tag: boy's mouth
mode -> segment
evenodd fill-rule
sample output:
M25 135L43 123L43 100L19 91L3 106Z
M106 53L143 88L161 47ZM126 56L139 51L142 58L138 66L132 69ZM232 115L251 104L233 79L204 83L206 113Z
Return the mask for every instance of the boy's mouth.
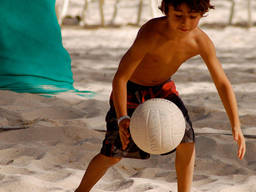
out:
M188 29L180 28L181 31L185 32L190 31Z

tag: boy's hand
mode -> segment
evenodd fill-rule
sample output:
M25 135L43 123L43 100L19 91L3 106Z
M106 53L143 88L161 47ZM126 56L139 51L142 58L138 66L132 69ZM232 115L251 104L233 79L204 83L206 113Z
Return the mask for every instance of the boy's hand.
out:
M122 149L125 150L127 147L129 143L129 139L130 135L128 131L128 130L130 123L130 119L126 119L122 120L119 124L119 133L122 145Z
M232 133L233 133L234 140L237 142L238 147L238 151L237 155L239 159L240 157L240 160L242 160L245 154L246 150L245 138L244 137L242 132L240 128L238 129L233 129Z

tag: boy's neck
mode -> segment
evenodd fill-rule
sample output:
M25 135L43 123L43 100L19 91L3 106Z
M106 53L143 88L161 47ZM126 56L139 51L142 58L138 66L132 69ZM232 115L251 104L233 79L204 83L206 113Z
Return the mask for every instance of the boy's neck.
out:
M174 31L170 26L168 23L167 24L166 29L167 27L166 33L167 37L169 40L178 41L182 40L188 36L191 32L187 32L186 34L182 34L182 33L178 31Z

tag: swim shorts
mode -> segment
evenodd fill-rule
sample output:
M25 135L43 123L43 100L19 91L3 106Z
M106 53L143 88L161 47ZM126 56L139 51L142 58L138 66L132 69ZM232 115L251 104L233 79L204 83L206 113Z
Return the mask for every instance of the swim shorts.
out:
M138 105L151 98L163 98L173 102L177 105L182 112L185 118L186 122L186 128L184 136L181 142L184 143L191 143L195 142L194 131L187 110L179 96L174 83L171 79L170 79L160 85L154 86L144 86L128 81L127 86L127 112L130 117ZM112 157L120 157L140 159L148 159L151 155L147 153L138 148L130 136L130 141L126 149L122 151L122 145L119 134L119 129L115 110L111 93L110 100L110 108L105 118L107 130L100 153L107 156ZM175 151L175 149L169 152L161 155L166 155L171 153Z

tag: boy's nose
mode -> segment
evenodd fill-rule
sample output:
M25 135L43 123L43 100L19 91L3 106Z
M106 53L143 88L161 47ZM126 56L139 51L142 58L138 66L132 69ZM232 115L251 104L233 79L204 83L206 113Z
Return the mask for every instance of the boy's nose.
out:
M183 17L181 23L183 24L181 25L186 25L188 23L188 19L185 17Z

